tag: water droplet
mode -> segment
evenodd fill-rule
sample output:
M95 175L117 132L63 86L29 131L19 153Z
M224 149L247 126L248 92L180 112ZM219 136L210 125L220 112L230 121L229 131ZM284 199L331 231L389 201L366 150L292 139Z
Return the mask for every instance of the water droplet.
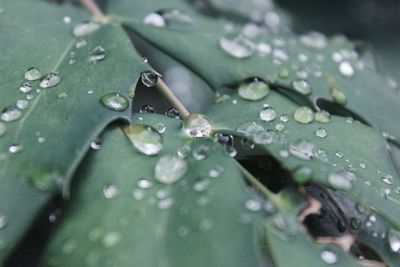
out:
M216 133L214 136L214 141L217 142L225 147L232 147L233 145L233 136L228 134L220 133Z
M28 82L24 83L19 87L21 88L19 88L22 93L28 93L32 91L32 87L31 87L30 83L26 83Z
M281 123L279 123L275 125L275 129L279 132L283 131L285 129L285 125Z
M184 133L188 136L195 137L207 137L211 136L212 128L211 124L206 116L202 115L203 114L192 113L184 119L183 126Z
M22 113L17 107L13 106L12 106L5 108L2 112L0 118L2 118L0 119L6 122L16 121L17 120L22 117Z
M236 130L237 132L242 133L247 137L251 138L255 143L260 144L268 144L272 143L274 136L274 134L271 130L267 131L259 124L255 122L248 122L239 126Z
M321 111L317 111L315 115L315 120L322 123L326 123L330 122L330 116L329 112L328 112L324 110L319 110Z
M318 32L310 32L310 33L303 35L300 38L300 42L306 46L318 49L322 49L327 45L327 41L326 36Z
M228 54L233 57L241 59L251 57L254 53L255 47L254 43L249 40L243 36L242 35L239 35L235 36L231 36L221 37L219 41L219 44L222 49Z
M388 233L388 238L391 251L395 253L400 253L400 231L396 230L392 228L391 227Z
M341 152L337 152L336 151L335 156L339 158L343 158L343 153Z
M161 122L159 122L154 125L154 129L158 131L159 133L163 133L165 132L167 128L165 124Z
M55 73L51 73L47 75L40 80L39 86L43 88L48 88L53 87L59 84L61 80L61 78Z
M24 77L26 80L32 81L37 80L41 77L41 73L40 72L37 68L33 67L30 68L25 72Z
M285 123L289 121L289 115L288 114L284 114L280 116L280 121L284 122Z
M90 146L93 150L97 150L101 149L101 141L98 139L94 140L96 141L91 142Z
M253 80L244 82L239 86L238 92L239 94L243 99L255 101L259 100L263 98L269 94L270 90L269 86L264 81L257 79L259 78L254 78Z
M293 81L292 85L295 90L296 91L303 95L307 95L311 94L312 90L311 84L305 80L303 80Z
M16 107L20 109L20 110L24 110L28 108L29 107L29 103L28 101L24 99L19 99L21 100L17 100L16 105Z
M296 168L293 174L294 180L298 183L303 184L309 181L312 177L312 169L308 166L301 166L297 168Z
M334 264L338 261L337 256L333 251L327 250L323 250L320 255L322 260L326 263L329 264Z
M326 138L328 134L327 130L324 128L317 128L315 132L315 135L318 137L322 138Z
M189 234L190 230L185 226L180 226L177 230L177 234L182 237L183 237Z
M203 192L207 190L210 187L211 183L209 179L207 178L198 178L193 185L194 190L198 192Z
M133 191L132 194L132 195L135 200L139 200L138 201L143 199L145 195L145 192L144 191L140 189L137 189Z
M9 148L9 152L13 154L14 154L22 152L24 148L23 145L19 144L12 144Z
M260 55L265 56L271 53L272 49L270 45L265 43L261 43L257 45L257 49L260 54Z
M145 104L147 105L143 105L140 110L140 113L154 113L155 111L154 107L151 105L149 104Z
M107 185L103 187L103 193L104 197L108 199L112 199L116 197L117 196L119 191L118 187L114 184L110 184L112 185Z
M360 162L359 164L360 168L365 169L366 167L366 163L364 162Z
M329 174L328 178L328 182L333 188L347 191L352 189L352 180L356 179L355 178L355 176L353 173L345 171L337 171L330 174Z
M129 102L127 99L127 98L120 94L115 92L111 92L113 93L108 93L102 96L100 100L103 105L115 111L123 111L128 108L129 104Z
M182 158L186 158L191 152L191 148L189 143L186 144L180 147L177 151L177 155Z
M86 46L87 45L87 41L83 39L82 39L78 41L77 41L75 45L76 48L79 49Z
M274 120L276 118L277 114L277 113L274 108L268 105L269 106L264 107L261 111L259 115L261 120L269 122Z
M107 56L106 51L101 45L98 45L92 50L89 57L89 61L94 62L98 62L104 60L106 57Z
M216 165L210 169L209 172L209 176L213 178L216 178L221 176L224 171L224 168L220 165Z
M67 16L64 16L63 18L63 22L66 24L70 24L71 22L71 17Z
M152 128L148 126L140 125L131 125L131 126L124 128L124 132L129 138L137 150L141 152L146 155L157 155L161 151L163 147L162 142L162 137L157 131Z
M246 138L242 138L240 143L241 143L243 149L246 150L253 150L255 148L255 144L250 140Z
M8 218L6 214L0 210L0 230L4 229L8 223Z
M148 189L152 187L153 187L154 184L152 180L145 178L140 178L136 183L139 188L144 189Z
M188 166L187 162L185 160L173 155L163 155L157 162L155 166L155 177L158 182L165 184L172 184L180 180L185 174L187 172Z
M0 123L0 137L4 135L6 131L7 128L5 124L1 122Z
M316 149L315 145L306 140L303 139L296 142L290 145L289 146L289 153L296 157L303 160L311 160L316 154Z
M193 153L192 151L193 157L197 160L204 160L207 156L209 151L209 147L206 145L202 144L193 149Z
M160 28L167 27L173 29L183 30L192 28L194 23L193 19L188 15L179 10L175 9L165 9L152 13L148 15L144 18L144 23L150 25L157 27L162 27Z
M169 208L174 204L175 200L171 197L167 197L167 198L162 199L158 201L157 206L160 209L164 210Z
M100 28L100 25L96 23L91 21L87 21L76 25L73 30L73 35L76 37L80 37L91 34L92 33L96 31Z
M262 203L257 199L252 199L254 198L246 200L245 205L246 209L250 211L255 212L260 211L262 207Z
M332 100L336 103L341 105L345 105L347 102L347 98L345 94L339 89L336 87L331 87L330 89L330 93Z
M170 109L166 110L165 114L169 117L177 119L180 119L180 115L179 111L175 108L168 108Z
M352 66L349 62L345 61L344 61L339 64L339 70L342 75L349 77L353 76L354 72L354 70Z
M158 80L160 76L159 74L153 71L146 71L141 74L141 80L143 84L147 87L151 87L155 86L158 81Z
M200 221L199 225L199 229L204 232L207 232L212 228L213 224L211 220L209 219L204 219Z
M393 176L392 176L388 174L382 176L382 181L386 184L391 185L393 182Z
M297 109L294 114L294 119L298 122L303 124L307 124L312 122L314 118L314 114L313 110L308 107L304 106L302 106Z
M107 248L115 247L116 245L120 243L122 237L120 233L115 231L110 231L105 234L102 240L102 244Z

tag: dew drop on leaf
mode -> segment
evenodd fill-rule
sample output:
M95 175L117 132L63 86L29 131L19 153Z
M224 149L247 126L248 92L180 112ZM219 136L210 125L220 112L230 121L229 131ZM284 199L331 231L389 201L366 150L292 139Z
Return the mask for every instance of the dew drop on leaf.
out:
M28 93L32 91L32 87L31 87L30 83L26 83L28 82L24 83L19 87L21 88L19 88L22 93Z
M310 33L303 35L300 38L300 42L306 46L318 49L323 49L327 44L327 40L325 36L325 35L322 34L317 32L310 32Z
M111 92L106 94L101 97L100 102L105 106L115 111L123 111L128 108L129 104L129 102L127 99L127 98L120 94L115 92Z
M92 50L89 57L89 61L94 62L98 62L104 60L106 57L107 56L106 51L101 45L98 45Z
M29 102L27 100L23 99L19 99L18 101L17 99L16 106L17 108L21 110L24 110L28 108L29 106Z
M320 255L323 262L325 262L327 264L334 264L338 261L337 256L333 251L327 250L323 250Z
M2 118L0 119L6 122L16 121L17 120L22 117L22 113L17 107L13 106L12 106L5 108L2 112L0 118Z
M277 113L274 108L268 105L269 106L264 107L261 111L259 115L261 120L269 122L274 120L276 118L277 114Z
M211 183L209 179L207 178L200 178L196 180L193 185L193 189L198 192L203 192L207 190L210 187Z
M184 132L187 136L194 137L210 137L212 132L212 126L207 117L201 114L194 113L184 118L183 127Z
M246 209L250 211L255 212L260 211L262 207L262 202L257 199L252 198L247 200L246 199L245 205Z
M175 108L168 108L170 109L166 110L165 114L169 117L177 119L180 119L180 115L179 111Z
M25 72L24 77L26 80L31 81L37 80L41 77L41 73L40 72L37 68L33 67L30 68Z
M162 136L156 130L151 127L142 125L131 125L131 126L124 128L124 132L129 138L132 143L137 150L146 155L157 155L161 151L163 147L162 142Z
M349 62L345 61L344 61L339 64L339 69L340 73L344 76L350 77L354 75L354 70L352 66Z
M148 189L152 187L153 187L154 184L153 181L147 178L140 178L136 183L139 188L144 189Z
M341 105L345 105L347 102L347 98L345 94L339 89L336 87L334 87L330 89L330 93L332 100L336 103Z
M308 107L304 106L302 106L297 109L294 114L294 119L298 122L303 124L307 124L312 122L314 118L314 113L312 109Z
M392 176L388 174L384 175L383 174L382 178L381 178L384 183L390 185L393 183L393 176Z
M114 247L118 244L119 244L122 238L121 234L119 232L113 231L112 231L105 233L105 234L102 240L102 245L103 243L104 247L109 248Z
M87 45L87 41L83 39L79 40L78 40L75 45L76 48L78 49L86 46Z
M239 95L244 99L254 101L260 100L261 99L268 95L270 91L268 84L263 81L258 79L259 78L255 78L249 81L246 81L240 84L238 91Z
M103 194L105 198L110 199L114 198L118 195L119 191L118 187L114 184L110 184L103 187Z
M209 147L206 145L202 144L194 148L192 153L194 158L197 160L204 160L207 156L209 151Z
M311 84L305 80L297 80L299 81L294 81L292 84L293 88L299 93L303 95L307 95L311 94L312 91Z
M319 110L321 111L317 111L315 115L315 120L322 123L326 123L330 122L330 116L329 112L328 112L324 110Z
M191 29L193 27L194 23L193 19L188 15L179 10L175 9L166 9L155 12L151 13L144 18L144 23L150 25L161 28L166 27L173 29L183 30L187 29Z
M43 88L48 88L53 87L59 84L61 80L61 78L55 73L51 73L47 75L40 80L39 86Z
M355 176L353 173L345 171L336 171L329 174L328 178L328 182L333 188L341 190L347 191L352 189L352 180L356 179L355 178Z
M284 122L285 123L289 121L289 115L288 114L284 114L280 116L280 121Z
M186 144L177 149L177 155L181 158L185 158L189 156L191 152L191 149L190 144Z
M12 144L9 148L9 152L13 154L16 154L22 152L24 148L23 145L19 144L15 143L17 144Z
M315 136L322 138L326 138L328 134L327 130L324 128L317 128L315 132Z
M224 168L220 165L216 164L218 165L216 165L209 170L209 176L213 178L216 178L221 176L224 171Z
M182 179L186 172L187 172L188 166L187 162L183 159L173 155L163 155L157 162L155 166L155 179L161 183L166 184L172 184Z
M315 145L306 140L302 139L290 145L289 146L289 153L297 158L304 160L311 160L316 154L316 149Z
M293 174L293 177L296 182L302 184L307 182L311 179L312 175L312 171L311 167L307 166L298 166L300 167L296 168Z
M219 41L219 44L222 49L228 54L233 57L236 58L240 59L247 58L253 55L255 50L255 44L243 36L241 35L237 35L239 36L231 36L221 37Z
M76 25L73 29L73 35L76 37L80 37L91 34L99 29L100 29L100 25L96 23L91 21L87 21Z
M396 230L392 228L390 228L389 232L388 230L388 235L389 245L392 252L396 253L400 253L400 231Z

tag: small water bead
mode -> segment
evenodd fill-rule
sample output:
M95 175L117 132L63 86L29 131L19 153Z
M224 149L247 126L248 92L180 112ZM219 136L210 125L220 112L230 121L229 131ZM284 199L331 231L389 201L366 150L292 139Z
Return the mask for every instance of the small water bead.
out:
M110 184L112 185L107 185L103 187L103 193L104 197L108 199L112 199L116 197L118 195L119 191L118 187L114 184Z
M96 141L91 142L90 147L94 150L100 150L101 148L101 141L98 139L94 140Z
M180 147L177 151L177 155L181 158L185 158L189 156L191 152L191 147L189 143L186 144Z
M219 45L226 53L235 58L242 59L247 58L253 55L255 50L255 46L253 42L252 42L242 35L233 36L229 35L231 36L221 37L219 40Z
M114 231L110 231L105 234L102 240L102 245L103 243L104 247L109 248L114 247L118 244L119 244L122 238L121 234L118 232Z
M87 45L87 41L83 39L79 40L78 40L75 45L76 48L79 49L85 47Z
M224 168L220 165L216 165L210 169L208 175L213 178L216 178L221 176L224 171Z
M179 29L183 30L192 28L194 23L193 19L188 15L177 9L166 9L155 12L151 13L145 17L143 22L146 24L161 28L166 27L174 29Z
M75 58L71 58L69 61L70 66L71 65L75 63L76 62Z
M314 118L314 113L312 109L308 107L304 106L302 106L297 109L294 114L294 119L298 122L303 124L307 124L312 122Z
M278 74L280 79L287 79L289 76L289 70L284 67L283 67L279 70L279 74Z
M73 29L73 35L76 37L80 37L88 35L100 29L100 25L96 23L91 21L87 21L76 25Z
M162 137L159 132L152 128L148 126L142 125L131 125L131 126L124 128L124 132L129 138L132 143L137 150L146 155L157 155L161 151L163 147L162 142Z
M4 229L8 223L8 217L5 213L0 210L0 230Z
M310 33L303 35L300 38L300 42L306 46L318 49L323 49L327 44L327 38L322 34L318 32L310 32Z
M32 91L32 85L31 87L30 83L26 83L28 82L24 83L19 87L21 88L19 88L22 93L28 93Z
M388 174L384 175L381 177L381 178L384 183L390 185L393 183L393 176L392 176Z
M253 142L246 138L242 138L240 143L241 143L243 149L248 150L253 150L255 148L255 144Z
M148 189L152 187L153 187L154 184L153 181L147 178L140 178L136 183L139 188L144 189Z
M259 115L261 120L268 122L275 120L277 113L274 108L270 106L265 106L261 111Z
M315 132L315 135L318 137L322 138L326 138L328 134L327 130L324 128L317 128Z
M251 199L246 200L245 205L246 209L250 211L255 212L260 211L262 207L262 204L260 200L251 198Z
M328 112L324 110L320 110L315 113L315 120L321 123L329 123L330 121L330 116L329 112Z
M312 177L312 171L311 167L307 166L301 166L297 168L296 168L293 174L294 180L298 183L303 184L309 181Z
M26 80L31 81L37 80L41 77L41 73L40 72L37 68L33 67L30 68L25 72L24 77Z
M98 45L92 50L89 57L89 61L94 62L98 62L104 60L106 57L107 56L106 51L101 45Z
M290 154L300 159L305 160L311 160L317 153L315 145L304 139L302 139L290 145L289 146L289 150Z
M239 95L244 99L254 101L260 100L261 99L268 95L270 91L268 84L261 80L257 78L253 78L255 79L241 83L238 90Z
M71 17L67 16L64 16L63 18L63 22L66 24L70 24L72 20L71 21Z
M275 129L279 132L283 131L285 129L285 125L281 123L277 123L275 126Z
M188 169L188 165L185 160L174 155L163 155L157 162L155 166L155 179L161 183L166 184L172 184L178 181L183 178Z
M186 236L188 235L190 231L189 228L188 228L185 226L180 226L177 230L177 234L182 237Z
M212 126L207 117L201 114L193 113L192 113L184 119L183 126L184 133L188 136L193 137L210 137L212 132Z
M389 244L391 251L395 253L400 253L400 231L396 230L392 228L390 228L388 232L388 236Z
M327 264L334 264L338 262L337 256L333 251L329 250L323 250L320 255L322 260Z
M157 206L159 209L164 210L169 208L173 205L175 201L172 197L167 197L169 198L165 198L158 201Z
M19 99L21 100L17 100L16 105L16 107L20 109L20 110L24 110L28 108L29 107L29 103L28 101L24 99Z
M284 114L280 116L280 121L284 122L285 123L289 121L289 115L288 114Z
M151 105L149 104L145 104L147 105L143 105L140 110L140 113L154 113L155 111L154 107Z
M7 122L15 121L21 118L22 117L22 113L18 108L14 106L11 106L6 108L2 111L0 118L4 121Z
M19 144L12 144L9 148L9 152L13 154L14 154L22 152L24 148L23 145Z
M155 130L162 134L163 133L165 132L167 128L165 124L161 122L159 122L155 124L154 127Z
M145 194L144 190L138 189L137 189L133 191L132 194L132 195L135 200L139 200L138 201L143 199L145 195Z
M344 61L339 64L339 70L342 75L348 77L350 77L354 75L354 70L352 66L349 62L345 61Z
M53 87L59 84L61 80L61 78L55 73L51 73L43 77L40 81L39 86L43 88L48 88Z
M169 117L177 119L180 119L180 115L179 111L175 108L170 108L166 110L165 114Z
M209 147L208 146L203 144L204 145L200 145L195 148L194 148L192 153L193 157L197 160L204 160L207 156L209 151Z
M155 86L159 79L160 75L154 71L146 71L141 74L141 80L143 84L147 87L151 87Z
M100 102L105 106L115 111L123 111L129 107L129 102L126 97L120 94L115 92L111 92L106 94L101 97Z
M329 174L328 178L328 182L333 188L341 190L347 191L352 189L352 182L355 178L355 176L353 173L345 171L337 171L330 174Z
M198 178L193 185L193 189L198 192L203 192L207 190L210 187L211 183L210 179L206 178Z
M275 133L274 132L270 130L266 131L263 127L263 126L255 122L246 122L238 127L236 130L237 132L242 133L247 137L251 138L255 143L260 144L268 144L272 143Z
M292 84L293 88L299 93L303 95L307 95L311 94L312 90L311 84L305 80L297 80L299 81L294 81Z

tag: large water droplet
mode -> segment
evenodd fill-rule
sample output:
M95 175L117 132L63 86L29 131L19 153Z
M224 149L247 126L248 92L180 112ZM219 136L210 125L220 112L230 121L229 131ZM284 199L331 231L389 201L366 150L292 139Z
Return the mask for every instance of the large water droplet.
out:
M26 80L32 81L37 80L41 77L41 73L40 72L37 68L33 67L29 68L25 73L24 76Z
M352 189L352 180L356 179L355 178L355 176L353 173L345 171L337 171L330 174L329 173L328 179L328 183L333 187L336 189L348 191L348 190Z
M341 74L345 76L350 77L354 75L354 70L352 66L349 62L345 61L344 61L339 64L339 70Z
M172 184L180 180L185 174L187 172L188 166L187 162L185 160L173 155L163 155L158 161L155 166L155 179L161 183L168 184Z
M290 145L289 146L289 152L294 156L300 159L305 160L311 160L316 154L316 149L315 145L306 140L303 139L296 142Z
M311 94L312 91L311 84L305 80L303 80L293 81L292 85L295 90L296 91L303 95L307 95Z
M16 107L15 106L11 106L4 109L1 114L1 120L6 121L4 122L9 122L18 120L22 116L22 112Z
M104 60L107 54L106 55L106 50L100 45L94 48L90 54L89 59L89 61L94 62L96 62Z
M326 123L330 122L330 116L329 112L328 112L324 110L319 110L321 111L317 111L315 115L315 120L322 123Z
M337 256L333 251L327 250L325 250L321 252L321 258L325 263L330 264L334 264L338 261Z
M51 73L47 75L40 80L39 86L43 88L48 88L53 87L59 84L61 80L61 78L55 73Z
M254 101L259 100L267 96L270 91L268 84L263 81L258 79L259 78L254 78L253 80L244 82L239 86L238 92L241 97L247 100L251 100Z
M167 27L173 29L177 29L182 30L189 29L193 27L194 23L193 19L188 15L179 10L175 9L165 9L167 10L162 10L152 13L148 15L144 18L144 23L150 25L157 27Z
M304 106L303 107L299 107L295 112L294 115L294 119L298 122L303 124L307 124L312 122L314 118L314 113L312 109L308 107Z
M277 113L274 108L268 105L269 106L264 107L261 111L259 115L261 120L269 122L274 120L276 118L277 114Z
M195 137L207 137L211 136L212 130L212 126L207 117L201 114L193 113L188 116L184 119L183 126L184 133L188 136Z
M115 111L123 111L128 108L129 104L129 102L127 99L127 98L120 94L115 92L111 92L113 93L108 93L102 96L100 100L103 105Z
M391 251L395 253L400 253L400 231L396 230L392 228L391 228L388 233L388 238Z
M131 126L124 128L124 132L129 138L137 150L141 152L146 155L157 155L161 151L163 147L162 142L162 137L157 131L152 128L148 126L140 125L131 125Z
M237 35L239 36L233 36L221 37L219 41L219 44L222 49L228 54L233 57L241 59L250 57L254 54L255 46L252 42L243 36L241 35Z
M83 36L88 35L96 31L100 28L100 25L96 23L91 21L87 21L79 24L74 27L73 32L74 36L77 37L81 37Z

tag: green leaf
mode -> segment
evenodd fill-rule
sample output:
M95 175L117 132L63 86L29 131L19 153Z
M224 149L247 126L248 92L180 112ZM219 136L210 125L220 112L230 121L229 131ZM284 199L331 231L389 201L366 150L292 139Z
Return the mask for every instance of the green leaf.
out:
M162 135L163 148L159 155L151 156L145 155L131 145L129 141L118 128L106 132L102 138L103 143L100 151L93 151L79 170L75 189L72 193L71 201L66 204L64 218L52 238L42 259L42 266L75 266L83 263L101 266L115 265L120 266L205 266L286 266L292 262L292 258L286 257L287 251L296 250L298 245L303 246L305 254L298 260L298 266L325 266L319 255L326 249L333 250L343 266L359 266L356 261L334 246L314 244L306 235L296 217L299 201L292 207L293 213L287 213L280 208L275 212L269 214L270 218L266 221L263 215L244 208L250 199L256 205L267 205L260 198L246 191L240 170L235 162L227 155L222 146L207 139L187 139L181 131L182 121L151 114L142 114L137 118L138 123L158 128L162 123L166 128ZM190 154L184 159L188 164L188 169L183 179L174 184L167 185L157 182L154 176L156 162L166 155L177 155L177 150L184 151L182 147L191 148ZM154 185L147 189L141 188L138 183L142 177ZM282 206L288 207L290 197L280 198ZM260 221L270 233L265 236L259 227ZM198 153L206 148L206 158L199 160ZM114 193L105 198L104 191L112 187ZM260 243L265 237L275 242ZM261 258L261 249L267 253L265 258ZM215 178L217 169L220 175ZM307 259L311 257L314 263Z
M3 115L7 108L15 106L18 100L25 102L28 98L28 107L20 110L13 108L14 112L21 113L21 117L13 121L1 122L6 128L4 135L0 137L1 158L0 163L0 210L7 218L8 223L0 231L0 265L34 219L39 211L50 199L55 194L63 190L67 194L71 176L91 143L105 126L112 121L121 118L129 121L130 111L128 107L122 112L111 110L100 103L100 99L105 93L116 92L128 100L128 94L133 90L141 71L147 68L134 50L125 32L118 26L105 26L89 36L84 36L78 39L72 35L72 27L87 17L79 11L70 7L61 7L35 1L1 1L0 6L4 11L0 16L2 42L1 43L0 86L2 94L0 105L3 110ZM53 87L43 88L39 86L40 80L30 81L32 91L25 94L20 91L20 86L25 83L24 76L26 71L32 67L38 68L42 77L50 73L56 73L61 78L60 83ZM93 50L100 45L105 49L106 56L103 61L91 62L89 58ZM87 42L86 46L76 49L76 42L82 39ZM72 19L72 24L65 24L62 19L67 15Z
M398 122L397 114L400 112L399 97L389 86L386 79L375 72L363 66L349 42L340 36L328 41L324 35L314 35L299 37L292 35L274 34L264 30L251 40L254 45L265 44L272 47L273 51L263 56L255 49L254 55L244 59L235 58L223 51L219 45L220 37L231 36L245 31L240 25L228 24L232 29L228 31L226 22L202 15L182 3L166 2L159 5L157 0L148 4L152 6L150 12L148 6L144 8L128 1L113 1L108 7L109 13L128 25L146 39L191 69L205 80L216 90L223 86L240 82L245 79L256 76L268 81L276 86L295 92L292 83L304 75L312 87L312 93L308 96L302 98L315 106L326 107L317 99L323 99L334 102L331 96L332 89L341 91L346 97L346 107L382 132L388 132L396 138L400 140L400 132L397 126ZM172 27L156 27L143 24L144 14L167 8L172 9L177 9L187 14L194 20L193 27L189 30L177 30ZM332 59L334 53L339 54L342 61L338 63ZM341 72L339 67L342 63L345 70ZM133 8L138 10L132 14Z
M312 182L321 183L339 189L348 189L345 193L357 202L367 203L376 209L395 226L399 227L400 217L400 197L395 191L400 185L397 173L392 163L384 138L375 130L355 121L351 123L340 117L332 116L329 123L322 123L315 121L309 124L298 123L294 118L294 114L298 106L278 93L272 91L265 99L258 101L246 101L235 93L227 100L209 108L206 114L209 118L215 131L220 131L247 138L255 142L264 143L258 145L264 150L279 160L284 167L294 173L302 166L308 166L313 170L308 180L298 180L298 182ZM257 140L257 133L247 133L237 129L243 125L254 122L261 127L262 131L270 131L267 135L273 137L271 141ZM348 171L356 175L350 183L351 188L342 186L329 179L329 175L342 171ZM291 145L295 148L297 143L305 139L308 145L311 159L307 160L307 156L296 156L296 151L290 155ZM277 113L276 120L269 122L262 121L259 114L263 110L264 104L270 105ZM316 130L324 127L327 133L327 138L316 137ZM287 123L283 122L282 115L286 115L289 119ZM283 131L275 130L283 125ZM241 112L237 112L238 107L241 107Z

